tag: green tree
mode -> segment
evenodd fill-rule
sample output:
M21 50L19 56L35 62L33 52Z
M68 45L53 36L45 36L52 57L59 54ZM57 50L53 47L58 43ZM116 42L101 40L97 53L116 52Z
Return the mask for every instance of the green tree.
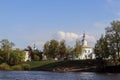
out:
M110 26L111 27L108 27L105 29L106 33L105 32L105 37L102 36L97 42L95 46L95 53L97 58L107 59L111 59L111 60L115 62L113 63L117 64L118 59L120 59L120 21L113 21Z
M76 40L75 49L74 47L74 52L76 55L77 56L81 55L82 51L82 47L79 40Z
M40 58L36 53L34 56L34 61L39 61L40 59Z
M59 43L57 40L52 40L50 41L49 50L49 54L48 54L51 58L55 58L58 54L59 50L58 51Z
M42 56L43 52L42 52L37 49L33 51L34 55L34 61L35 59L36 61L35 56L39 57L36 59L41 60L42 60Z
M12 49L15 44L13 42L9 42L7 39L4 39L0 41L1 45L1 50L3 51L7 51L12 50Z
M67 57L66 55L67 59L71 59L69 58L73 55L71 54L74 53L74 48L70 46L67 46L66 49L66 53Z
M10 53L10 57L8 63L8 64L13 65L19 64L23 62L24 62L25 56L25 52L21 50L14 50Z
M66 53L66 47L65 40L61 40L63 41L60 41L59 48L59 52L60 58L64 58L67 54Z
M49 46L50 44L48 40L44 45L43 52L43 54L47 56L48 59L49 57Z
M70 46L67 46L66 49L66 54L70 55L74 52L74 48Z
M4 62L8 63L10 56L11 51L12 53L12 49L14 45L14 43L9 41L10 40L4 39L3 38L0 42L1 43L0 48L0 50L1 62Z
M100 39L99 39L95 45L95 47L94 51L96 55L96 58L104 59L109 58L111 54L110 54L109 50L109 46L107 40L107 38L105 37L103 37L103 34Z
M111 24L111 26L106 28L106 35L107 35L111 46L114 46L113 49L115 50L113 54L114 57L116 55L117 60L119 57L120 59L120 21L113 21ZM112 48L111 48L111 49L112 49Z

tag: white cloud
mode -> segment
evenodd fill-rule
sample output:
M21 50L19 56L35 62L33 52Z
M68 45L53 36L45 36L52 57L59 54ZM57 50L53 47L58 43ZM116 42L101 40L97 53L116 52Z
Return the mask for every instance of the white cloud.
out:
M88 42L92 42L95 43L96 42L96 38L95 37L90 35L86 35L86 39Z
M62 39L66 40L66 43L70 43L71 44L75 43L76 40L79 39L77 40L82 40L82 38L83 34L79 34L71 32L58 31L55 36L58 40L62 40ZM86 39L88 42L89 43L93 43L93 46L96 41L96 38L94 36L86 34Z
M61 40L62 39L66 40L67 41L72 41L77 39L81 37L81 35L75 33L69 32L58 31L56 37L57 35L57 38Z

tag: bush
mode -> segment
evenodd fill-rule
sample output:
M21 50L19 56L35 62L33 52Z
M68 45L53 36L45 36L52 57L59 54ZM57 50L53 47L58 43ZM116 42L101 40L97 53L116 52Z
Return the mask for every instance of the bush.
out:
M34 61L39 61L40 59L40 57L38 55L34 55Z
M21 65L23 70L30 70L30 65L28 64L23 64Z
M0 70L11 70L9 65L5 63L2 63L0 66Z
M22 70L22 66L18 65L14 65L16 66L12 66L12 70Z

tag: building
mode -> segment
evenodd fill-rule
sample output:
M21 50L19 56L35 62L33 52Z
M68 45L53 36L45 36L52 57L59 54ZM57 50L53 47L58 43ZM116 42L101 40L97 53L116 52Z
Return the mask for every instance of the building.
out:
M88 46L86 38L86 34L84 32L82 42L82 52L79 56L78 54L78 59L95 59L95 54L93 52L93 47Z
M31 61L31 57L29 51L27 50L25 50L25 57L24 61Z

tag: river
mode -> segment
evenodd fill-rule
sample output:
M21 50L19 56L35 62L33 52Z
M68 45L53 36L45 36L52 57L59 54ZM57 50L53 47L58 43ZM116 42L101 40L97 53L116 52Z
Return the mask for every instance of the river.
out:
M54 72L50 72L36 71L0 71L0 80L120 80L120 74L106 73L101 73L103 74L98 73L86 72L68 72L64 73Z

